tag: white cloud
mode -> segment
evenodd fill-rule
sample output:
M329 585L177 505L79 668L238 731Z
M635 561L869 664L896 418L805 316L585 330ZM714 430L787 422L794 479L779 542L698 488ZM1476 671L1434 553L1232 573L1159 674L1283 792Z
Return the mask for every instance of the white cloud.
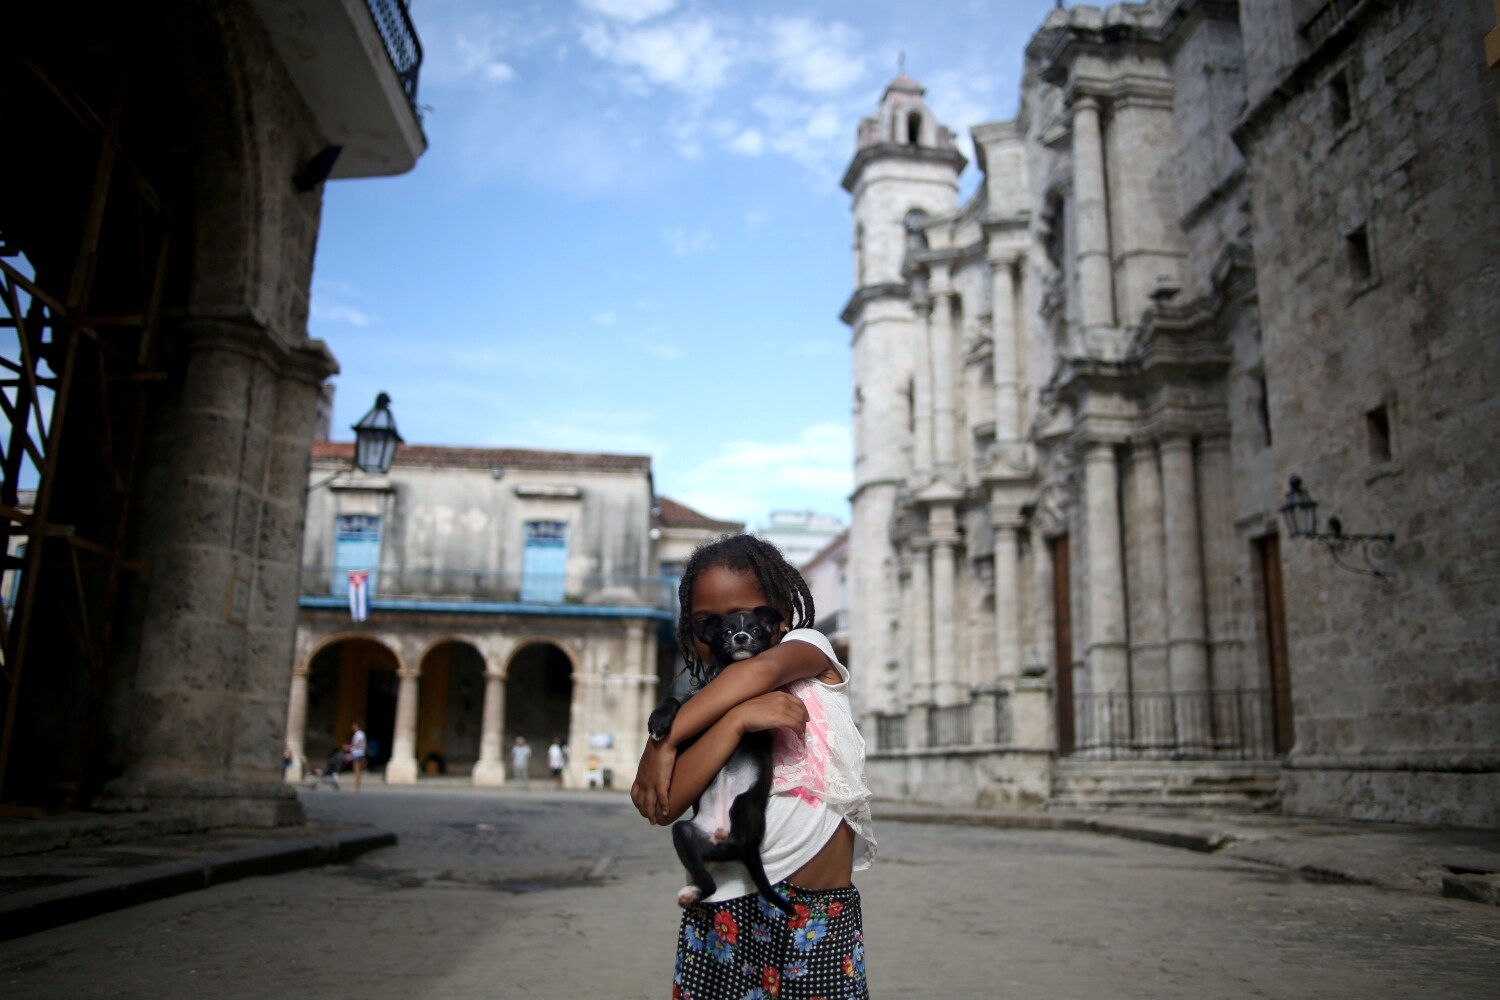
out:
M509 64L495 60L483 66L481 73L484 79L494 83L507 83L515 78L515 71Z
M605 326L611 326L615 324L617 317L613 311L601 311L593 315L592 320L596 325Z
M333 278L316 278L312 289L310 314L312 320L316 322L347 325L361 328L368 327L379 322L379 318L362 303L368 298L363 290L354 283Z
M646 28L617 29L598 22L585 26L581 38L585 47L597 57L642 77L647 83L671 87L701 99L719 88L736 58L737 47L733 41L720 35L710 20L699 17Z
M665 231L663 237L668 247L675 256L681 257L694 256L715 251L718 246L709 230L701 228L690 232L686 227L678 226Z
M734 441L663 488L667 492L706 514L757 523L772 509L798 508L843 510L853 483L851 434L847 426L830 423L806 427L794 441Z
M760 132L753 128L748 128L727 143L727 148L734 152L744 155L755 157L760 155L764 148L764 139Z
M587 10L616 19L636 23L661 15L673 9L676 5L676 0L580 0L580 5Z
M769 218L767 213L760 211L750 211L744 214L744 223L747 229L754 231L765 225Z
M859 51L861 42L858 32L841 22L819 25L806 18L786 18L772 22L770 29L771 52L780 78L794 86L810 92L831 93L844 90L860 80L865 75L865 62Z

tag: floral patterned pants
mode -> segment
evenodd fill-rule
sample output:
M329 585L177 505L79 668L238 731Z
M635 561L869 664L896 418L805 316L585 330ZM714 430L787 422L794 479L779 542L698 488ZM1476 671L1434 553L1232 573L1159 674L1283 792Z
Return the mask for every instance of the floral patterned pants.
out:
M859 891L854 886L814 891L783 881L774 889L795 906L797 916L791 917L755 893L716 903L698 903L683 911L672 991L673 1000L833 1000L840 998L868 999Z

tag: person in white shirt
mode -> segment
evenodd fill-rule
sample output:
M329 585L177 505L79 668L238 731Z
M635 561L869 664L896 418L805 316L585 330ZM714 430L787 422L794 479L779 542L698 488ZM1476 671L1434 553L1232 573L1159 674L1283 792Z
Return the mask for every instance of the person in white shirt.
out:
M560 788L564 787L564 771L567 760L567 749L555 735L548 749L548 762L554 781L555 787Z
M532 752L524 737L516 736L511 752L513 776L514 780L522 787L527 787L530 762Z
M352 724L352 734L350 742L345 745L346 756L351 765L354 776L354 787L356 791L360 790L362 777L367 765L368 743L362 722L357 721Z

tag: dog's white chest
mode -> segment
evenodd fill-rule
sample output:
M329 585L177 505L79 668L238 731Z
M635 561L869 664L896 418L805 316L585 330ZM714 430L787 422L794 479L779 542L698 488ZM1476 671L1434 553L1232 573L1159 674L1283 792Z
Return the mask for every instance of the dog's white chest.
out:
M719 831L728 831L730 826L730 808L735 799L753 787L757 777L755 765L748 756L737 752L728 761L701 795L698 804L698 813L691 821L693 825L712 837Z

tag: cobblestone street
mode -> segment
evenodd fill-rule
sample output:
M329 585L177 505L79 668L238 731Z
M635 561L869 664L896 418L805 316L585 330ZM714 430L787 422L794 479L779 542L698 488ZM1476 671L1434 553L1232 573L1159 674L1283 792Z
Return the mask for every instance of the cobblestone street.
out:
M315 822L372 823L399 833L401 845L367 854L354 864L241 881L116 912L0 945L0 991L7 997L667 997L677 916L673 896L682 879L665 832L645 825L619 793L478 791L455 787L394 789L375 784L362 792L305 791L302 798ZM872 994L881 998L951 997L1493 997L1500 970L1500 909L1413 893L1311 881L1259 864L1094 834L878 822L882 861L858 881L864 894Z

